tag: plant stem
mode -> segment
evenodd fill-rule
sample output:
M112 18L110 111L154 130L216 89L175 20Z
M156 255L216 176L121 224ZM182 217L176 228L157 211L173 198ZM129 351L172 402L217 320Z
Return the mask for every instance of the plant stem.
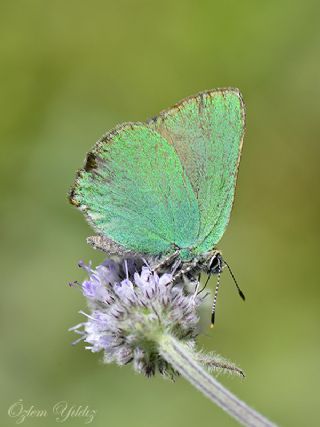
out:
M186 379L206 396L239 422L242 425L250 427L275 427L277 426L240 400L223 386L214 378L206 372L203 368L195 359L190 349L170 335L162 335L158 341L160 354Z

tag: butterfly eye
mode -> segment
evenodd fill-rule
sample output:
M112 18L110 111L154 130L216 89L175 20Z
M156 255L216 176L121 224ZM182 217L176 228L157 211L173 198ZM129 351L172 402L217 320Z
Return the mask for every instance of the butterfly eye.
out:
M222 267L223 263L222 256L218 253L211 258L208 267L208 269L211 274L218 274L222 272Z

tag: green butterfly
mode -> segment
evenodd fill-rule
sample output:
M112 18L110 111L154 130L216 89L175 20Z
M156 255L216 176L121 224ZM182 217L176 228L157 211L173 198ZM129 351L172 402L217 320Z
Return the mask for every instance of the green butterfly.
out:
M88 154L83 168L79 172L70 193L70 202L82 210L97 235L87 239L91 245L108 253L127 256L163 257L161 263L176 259L181 266L177 274L182 275L196 270L214 274L221 272L223 260L216 246L225 230L229 220L235 192L237 174L244 134L245 112L243 100L238 89L228 88L206 91L187 98L145 123L124 123L102 137Z

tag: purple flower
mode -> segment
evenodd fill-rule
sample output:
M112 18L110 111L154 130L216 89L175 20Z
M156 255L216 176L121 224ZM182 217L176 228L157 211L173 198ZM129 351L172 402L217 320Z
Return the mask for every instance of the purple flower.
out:
M82 283L82 292L87 299L91 310L90 314L81 313L87 317L85 322L71 329L78 333L87 344L86 348L94 352L103 351L105 363L115 362L121 365L131 362L136 370L150 376L158 370L164 375L174 376L175 371L158 353L154 343L156 337L160 333L170 334L189 345L193 346L197 332L198 316L196 310L202 299L193 293L187 292L186 288L180 285L173 285L172 274L166 273L159 276L146 266L137 266L134 262L106 260L95 269L83 263L79 264L88 274L89 278Z

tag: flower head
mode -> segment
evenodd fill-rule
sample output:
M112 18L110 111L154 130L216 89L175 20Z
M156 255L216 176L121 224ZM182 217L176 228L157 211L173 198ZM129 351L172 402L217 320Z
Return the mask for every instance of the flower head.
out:
M243 372L232 363L215 354L205 354L196 350L195 345L195 340L198 334L198 318L197 310L201 302L206 297L201 297L197 292L199 281L188 283L196 285L194 290L184 283L174 283L172 271L159 275L154 272L140 261L130 259L117 261L108 259L93 270L90 265L78 264L88 273L88 279L81 284L81 289L88 302L90 313L79 312L86 316L86 321L81 323L69 329L81 336L74 343L84 340L87 344L86 349L96 352L103 351L105 363L115 362L121 366L132 362L135 370L148 376L152 376L158 371L163 375L172 378L183 369L172 357L166 346L168 342L175 342L174 346L179 346L181 354L185 354L183 365L189 357L211 370L236 374L243 376ZM176 353L176 358L181 357Z
M197 331L198 320L197 309L202 299L194 293L190 293L181 285L173 284L171 273L165 273L160 276L147 266L138 267L136 263L130 260L119 262L109 259L93 270L90 265L80 264L87 272L89 277L81 285L83 294L88 300L91 313L86 315L87 321L71 329L81 334L81 338L88 344L86 348L94 352L103 351L105 363L115 362L120 365L132 362L136 370L149 376L154 374L157 370L165 375L174 376L174 370L159 354L156 343L160 335L169 334L193 347Z

